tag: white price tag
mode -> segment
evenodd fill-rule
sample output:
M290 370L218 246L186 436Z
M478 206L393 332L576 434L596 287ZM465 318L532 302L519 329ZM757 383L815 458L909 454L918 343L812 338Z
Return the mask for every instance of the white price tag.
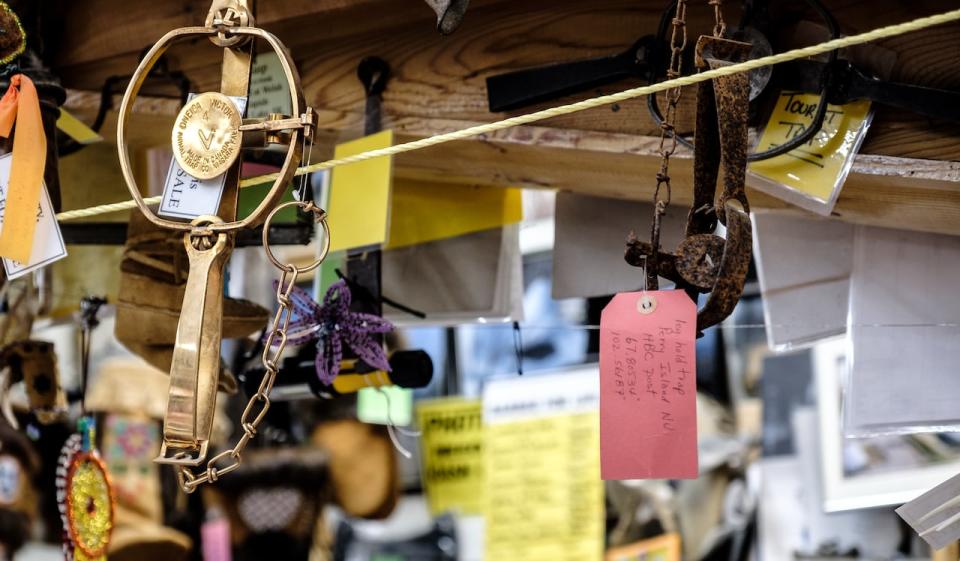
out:
M216 215L221 200L226 178L225 174L206 180L200 180L192 176L182 169L175 158L171 158L171 162L165 183L159 211L162 216L191 219L204 215ZM246 108L247 97L231 96L230 98L235 104L242 116ZM191 93L188 99L193 99L197 94Z
M33 271L44 267L67 256L65 244L57 221L46 185L42 185L41 195L37 219L37 226L34 236L32 252L28 263L23 263L7 258L2 258L3 269L8 279L12 280L23 276ZM3 223L2 212L5 206L12 163L12 153L0 156L0 229Z

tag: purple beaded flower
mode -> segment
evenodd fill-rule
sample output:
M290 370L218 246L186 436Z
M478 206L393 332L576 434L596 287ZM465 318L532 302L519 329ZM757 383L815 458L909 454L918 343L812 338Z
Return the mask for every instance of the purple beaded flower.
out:
M288 342L297 346L317 339L317 352L315 362L317 375L324 384L330 385L339 372L344 343L364 362L377 369L387 371L391 369L382 345L371 335L393 331L393 325L383 318L375 315L350 311L351 293L345 281L339 280L328 288L322 307L304 290L294 286L290 294L293 313L288 329Z

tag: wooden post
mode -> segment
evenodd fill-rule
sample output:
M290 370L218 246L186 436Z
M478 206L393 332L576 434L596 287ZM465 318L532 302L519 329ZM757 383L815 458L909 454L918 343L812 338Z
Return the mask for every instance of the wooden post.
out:
M932 561L958 561L960 558L960 542L954 542L946 547L932 553Z

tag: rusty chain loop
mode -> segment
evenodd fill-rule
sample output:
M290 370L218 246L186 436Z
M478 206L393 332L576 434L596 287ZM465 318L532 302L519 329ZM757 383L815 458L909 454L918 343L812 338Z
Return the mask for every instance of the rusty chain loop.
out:
M264 342L264 349L261 356L261 362L266 371L257 391L250 399L240 418L240 424L243 434L232 449L225 450L210 459L201 473L194 473L189 467L181 466L176 467L179 484L185 493L192 493L203 484L216 482L220 477L240 468L242 454L248 444L255 436L271 405L270 394L279 369L279 362L287 342L287 331L292 315L290 295L297 282L299 271L293 264L283 270L276 292L278 308L268 335Z
M666 187L665 205L669 205L671 193L670 188L670 180L668 172L670 158L676 150L677 144L676 137L673 133L677 107L682 94L680 87L670 89L666 93L668 104L666 114L660 126L660 139L658 151L661 157L661 165L657 175L657 185L654 197L654 204L658 203L661 187ZM672 21L670 64L667 73L667 80L679 77L682 72L682 56L687 44L686 12L687 8L687 0L678 0L675 15Z

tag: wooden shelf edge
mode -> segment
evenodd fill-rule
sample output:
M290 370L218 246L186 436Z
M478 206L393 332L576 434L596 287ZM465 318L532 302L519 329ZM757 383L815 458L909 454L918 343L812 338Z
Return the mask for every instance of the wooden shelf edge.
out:
M401 177L460 181L484 185L550 188L600 196L646 201L652 197L655 173L659 167L658 137L535 126L523 126L396 156L395 173ZM960 162L930 160L863 154L856 157L833 216L847 222L960 235ZM143 98L134 106L134 116L145 124L130 128L131 144L141 146L163 146L169 142L169 126L178 108L177 100ZM398 142L405 142L478 124L471 122L403 117L388 119L387 126L396 130ZM331 155L334 143L360 136L360 115L336 115L343 128L321 130L314 151L315 161ZM673 199L676 204L689 204L692 190L692 153L680 147L672 160ZM70 91L66 108L90 123L99 103L99 93ZM793 209L785 202L749 188L750 204L755 208ZM111 111L101 133L109 143L115 140L116 113Z

